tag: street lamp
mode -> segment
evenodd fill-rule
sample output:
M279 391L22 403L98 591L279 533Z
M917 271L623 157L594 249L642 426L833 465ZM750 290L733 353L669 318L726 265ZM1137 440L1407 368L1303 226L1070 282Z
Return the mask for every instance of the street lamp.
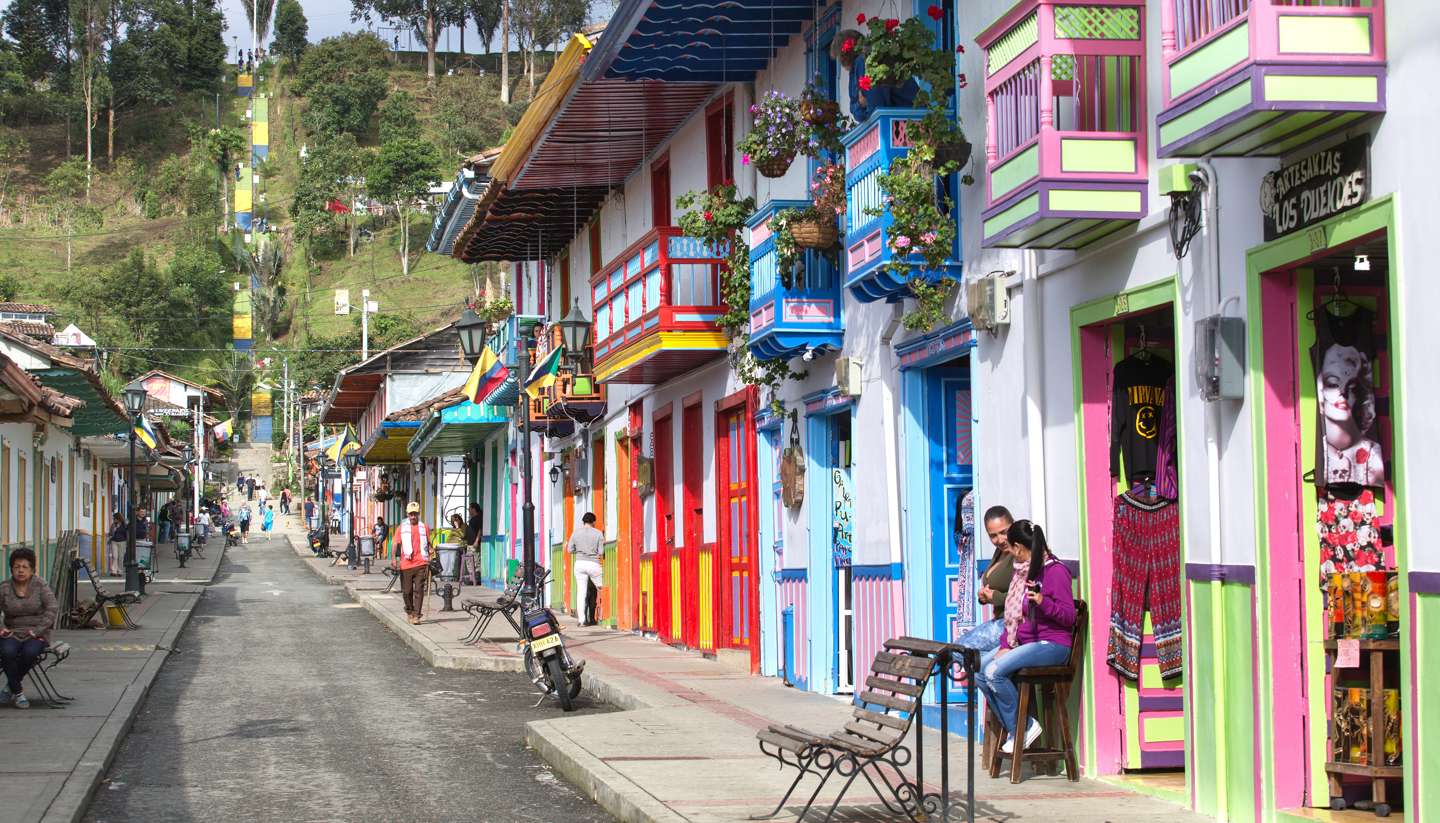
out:
M591 329L590 321L584 314L579 305L579 299L576 298L571 310L562 320L558 321L567 358L571 363L573 368L578 369L584 363L585 349L589 340Z
M123 397L126 410L130 416L131 428L129 440L129 468L128 511L129 521L126 550L124 559L126 591L144 593L143 583L136 557L136 530L137 526L136 505L137 489L135 479L135 429L138 425L147 395L145 388L138 381L127 385L123 391Z
M477 360L483 350L487 333L487 325L473 309L467 307L455 325L460 338L461 348L466 358L471 361Z
M522 433L521 452L521 463L523 490L522 505L523 563L523 578L522 593L525 598L536 597L535 576L536 569L534 524L533 477L531 446L530 404L522 391L517 401L521 411L521 429ZM531 365L532 334L522 333L517 341L518 375L528 375Z
M346 471L345 484L347 504L347 516L349 521L347 531L347 547L346 551L349 568L353 570L357 567L355 523L354 474L359 461L359 456L354 452L350 452L341 457Z

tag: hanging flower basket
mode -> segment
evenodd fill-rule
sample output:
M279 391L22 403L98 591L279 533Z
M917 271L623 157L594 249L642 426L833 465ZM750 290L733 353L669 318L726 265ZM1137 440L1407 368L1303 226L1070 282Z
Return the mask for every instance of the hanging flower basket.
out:
M959 168L963 168L970 160L973 148L969 141L962 134L935 146L935 163L941 167L953 163Z
M805 123L812 127L818 128L833 125L840 113L840 106L835 100L819 99L803 99L801 106L801 116Z
M839 237L838 227L835 220L821 217L815 217L793 221L790 225L790 230L795 242L798 247L811 249L828 249L833 247L838 243Z
M794 161L796 153L792 151L788 154L756 158L755 163L758 173L768 178L778 178L784 176Z

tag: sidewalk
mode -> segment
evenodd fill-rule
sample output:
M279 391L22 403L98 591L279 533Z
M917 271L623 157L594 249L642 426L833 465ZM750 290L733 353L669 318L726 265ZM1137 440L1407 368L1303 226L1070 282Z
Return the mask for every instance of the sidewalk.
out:
M195 558L180 570L171 551L143 601L129 610L139 630L58 630L52 640L71 644L70 657L51 673L59 691L76 699L62 708L50 708L36 698L28 711L0 707L0 808L9 822L71 823L80 819L154 681L207 585L212 580L224 556L223 541L211 541L206 559ZM78 581L80 599L94 597L89 581ZM101 582L112 591L119 589L117 582Z
M744 820L774 807L796 774L760 754L754 737L758 728L781 722L821 731L837 729L850 718L851 702L790 689L774 678L754 677L722 662L672 648L642 636L596 628L581 628L563 616L568 649L586 662L585 689L623 711L604 714L566 716L527 724L526 743L619 820L713 823ZM1109 821L1156 821L1187 823L1204 819L1170 803L1106 782L1032 776L1015 786L1005 778L992 780L981 770L977 790L977 819L991 821L1062 821L1082 823ZM491 628L496 638L473 648L458 642L471 623L463 612L414 627L404 622L398 595L379 593L387 579L377 573L367 576L312 558L301 537L295 549L315 573L340 586L437 667L500 670L519 663L508 644L509 626ZM890 820L863 781L852 787L838 820ZM962 798L965 784L965 741L951 737L951 789ZM927 782L938 783L939 735L926 729ZM794 802L778 820L794 820L799 807ZM427 618L436 618L440 600L432 597ZM821 797L833 797L831 785Z

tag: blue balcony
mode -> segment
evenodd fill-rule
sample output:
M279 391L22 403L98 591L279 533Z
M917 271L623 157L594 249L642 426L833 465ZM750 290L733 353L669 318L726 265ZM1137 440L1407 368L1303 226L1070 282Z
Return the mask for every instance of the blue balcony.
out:
M482 400L484 404L495 406L513 406L519 395L519 383L526 375L522 373L526 370L519 363L520 352L518 342L522 336L533 336L535 327L543 323L544 317L532 315L514 315L496 324L492 337L486 342L509 371L509 377Z
M808 251L791 287L781 283L777 273L775 243L769 223L778 211L788 208L806 208L808 201L772 200L760 208L747 224L750 250L751 281L750 316L750 348L755 358L763 360L795 357L810 349L839 349L843 339L842 304L838 272L820 253Z
M841 140L845 150L847 210L842 261L845 286L859 302L894 301L909 296L909 281L917 278L933 283L946 276L959 279L962 271L958 237L945 264L931 269L919 255L911 254L898 257L906 268L898 273L889 266L896 258L889 235L893 217L883 208L884 196L879 180L895 159L907 155L912 144L906 130L924 114L922 110L887 108L877 110ZM958 221L958 203L955 174L937 182L937 187L943 184L952 203L954 215Z

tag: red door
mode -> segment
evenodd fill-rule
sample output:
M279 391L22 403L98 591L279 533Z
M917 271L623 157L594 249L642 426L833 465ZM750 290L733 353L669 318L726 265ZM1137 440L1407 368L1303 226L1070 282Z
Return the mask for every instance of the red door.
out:
M754 390L746 390L723 401L717 419L717 447L719 478L717 485L721 567L720 573L721 643L731 648L750 650L752 672L759 670L759 645L757 638L758 616L757 538L758 522L756 479L756 447L753 428Z
M644 534L644 516L643 501L632 484L639 474L639 460L642 450L641 441L637 434L625 441L626 476L622 477L617 492L618 505L629 506L628 519L621 521L628 524L630 531L628 536L630 548L629 563L621 572L630 574L631 607L635 616L633 625L647 631L655 631L650 609L653 604L653 578L649 590L643 586L643 567L646 562L653 562L653 555L646 557ZM643 428L643 418L640 403L635 403L629 409L629 433L640 433Z
M674 642L680 626L672 626L671 565L674 548L673 477L673 440L672 421L667 408L663 417L657 416L653 424L656 537L657 549L653 567L655 598L655 630L664 642Z
M701 597L697 587L699 583L699 556L703 540L703 488L704 456L703 419L699 396L683 410L683 466L684 544L681 563L682 579L679 589L683 593L683 642L692 649L700 646ZM706 613L705 620L713 619Z

